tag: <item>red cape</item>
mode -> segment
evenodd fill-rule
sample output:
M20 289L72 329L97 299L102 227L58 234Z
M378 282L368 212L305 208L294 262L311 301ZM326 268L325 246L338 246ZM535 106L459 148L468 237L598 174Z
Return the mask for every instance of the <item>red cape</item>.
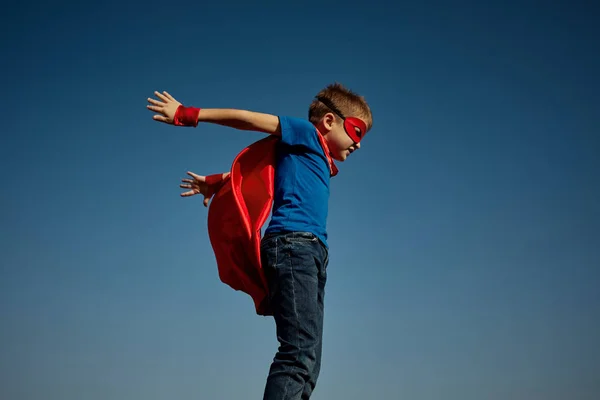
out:
M252 297L258 315L272 315L268 300L268 288L261 262L260 250L261 230L271 211L274 189L274 178L276 158L276 147L279 137L270 136L252 144L241 151L233 161L230 175L212 199L208 212L208 233L216 259L220 280L234 289L246 293ZM337 169L330 157L327 146L320 133L317 135L328 159L332 176L337 175Z

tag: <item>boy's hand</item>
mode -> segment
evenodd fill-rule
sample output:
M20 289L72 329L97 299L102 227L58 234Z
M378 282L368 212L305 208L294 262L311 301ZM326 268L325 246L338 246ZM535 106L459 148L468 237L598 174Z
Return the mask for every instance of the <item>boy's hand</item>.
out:
M203 203L206 208L209 202L212 197L220 187L225 177L229 175L228 173L209 176L209 182L207 182L207 177L205 176L198 175L192 172L188 172L186 173L194 179L182 179L182 183L179 187L186 189L190 189L190 190L181 194L182 197L189 197L198 194L202 194L204 197ZM208 183L212 180L212 183Z
M149 110L154 111L159 114L154 115L152 119L169 124L173 124L175 114L178 108L181 104L168 93L164 90L162 94L156 91L154 93L160 100L149 98L148 97L148 101L151 105L146 106Z

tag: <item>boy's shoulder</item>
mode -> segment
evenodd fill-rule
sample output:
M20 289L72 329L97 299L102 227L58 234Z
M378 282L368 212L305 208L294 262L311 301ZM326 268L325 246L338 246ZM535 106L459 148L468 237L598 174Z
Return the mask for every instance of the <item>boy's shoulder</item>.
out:
M287 129L291 129L311 131L315 131L316 127L307 119L291 116L283 115L279 117L282 128L285 124Z
M284 143L292 146L301 145L307 146L312 148L318 145L317 131L316 128L309 120L297 117L287 116L279 116L281 131L281 138Z

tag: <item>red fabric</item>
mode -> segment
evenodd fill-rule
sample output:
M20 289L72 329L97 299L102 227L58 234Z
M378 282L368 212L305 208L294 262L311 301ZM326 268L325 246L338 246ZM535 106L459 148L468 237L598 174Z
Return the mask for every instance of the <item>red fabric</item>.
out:
M214 174L212 175L206 176L205 182L209 187L210 189L208 194L206 195L210 198L213 194L218 192L225 182L223 178L223 174Z
M185 107L181 104L177 109L174 116L174 125L181 126L191 126L196 127L198 123L198 116L201 109L194 107Z
M366 123L359 118L351 117L347 117L344 121L344 128L346 132L355 143L359 143L363 139L366 132ZM358 133L356 129L356 128L358 128Z
M268 302L268 288L261 262L260 250L261 230L271 211L274 189L274 182L277 136L270 136L248 146L237 155L232 165L230 176L225 179L222 186L212 199L208 213L208 232L215 256L221 281L236 290L247 293L253 299L257 315L273 315ZM323 138L319 133L319 138L329 162L332 177L337 173L337 169L329 155L329 151Z
M336 176L337 175L339 171L334 162L330 154L330 152L327 144L324 138L321 133L317 130L317 133L319 141L323 149L327 159L330 169L330 173L332 177Z

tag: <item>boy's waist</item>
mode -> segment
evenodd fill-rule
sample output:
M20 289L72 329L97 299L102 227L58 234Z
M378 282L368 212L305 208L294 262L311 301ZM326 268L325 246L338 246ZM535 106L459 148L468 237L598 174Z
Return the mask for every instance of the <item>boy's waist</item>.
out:
M326 248L328 248L327 239L326 235L316 233L309 230L286 230L286 229L269 226L265 231L263 238L263 240L267 240L274 237L281 237L285 239L294 240L318 241L322 245Z

